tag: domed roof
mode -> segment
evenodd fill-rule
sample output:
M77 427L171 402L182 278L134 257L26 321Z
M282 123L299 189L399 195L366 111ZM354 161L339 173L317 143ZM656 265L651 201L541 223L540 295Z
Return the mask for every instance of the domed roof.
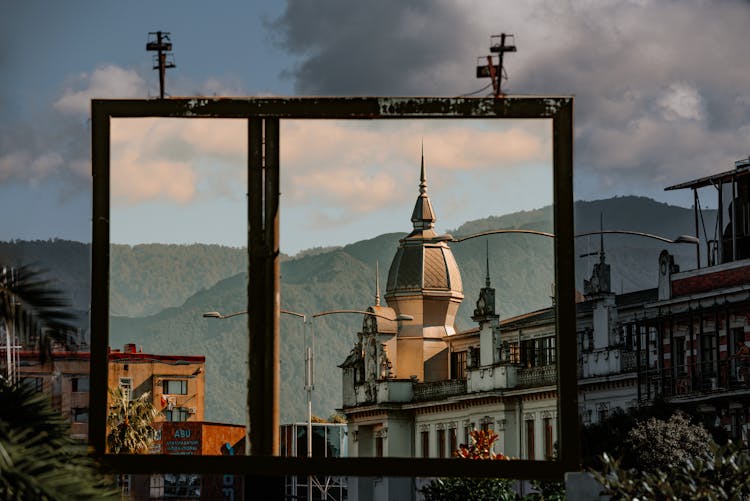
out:
M423 245L403 245L404 240L398 250L390 267L386 294L391 295L397 292L414 292L422 290L437 290L462 292L462 283L459 269L451 250L445 242L433 243L425 241Z

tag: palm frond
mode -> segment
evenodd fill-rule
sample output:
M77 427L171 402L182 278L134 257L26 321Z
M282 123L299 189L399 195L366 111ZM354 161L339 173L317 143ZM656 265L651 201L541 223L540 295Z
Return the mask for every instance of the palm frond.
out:
M96 465L86 454L84 449L69 436L67 422L53 409L45 395L33 392L23 386L0 384L0 499L78 500L115 499L118 492L109 480L100 474Z
M146 451L154 441L155 429L152 424L159 412L150 400L150 392L146 392L131 401L126 392L120 387L110 390L111 402L107 419L108 432L107 439L107 445L110 452L115 453L141 453Z
M74 324L75 316L71 310L69 302L63 290L58 288L55 282L45 277L45 272L30 265L24 265L13 269L0 267L4 272L0 278L0 306L6 325L12 325L14 334L18 336L22 343L27 345L35 341L43 361L51 351L52 343L59 343L67 349L75 349L80 341Z

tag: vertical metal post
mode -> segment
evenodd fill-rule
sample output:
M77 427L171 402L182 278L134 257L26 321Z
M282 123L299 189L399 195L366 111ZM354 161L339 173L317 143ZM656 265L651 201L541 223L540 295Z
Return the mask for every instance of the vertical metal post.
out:
M689 354L690 358L690 362L688 367L690 371L691 391L692 391L696 388L697 380L697 366L696 362L695 337L694 318L692 308L689 308L689 327L688 331L690 340L689 344L690 350Z
M160 98L164 100L165 69L166 71L166 55L163 50L162 41L162 32L157 30L157 42L159 46L158 53L159 78L160 92Z
M309 328L310 336L310 345L305 348L305 356L307 406L307 457L311 459L313 442L312 437L312 392L314 385L313 361L314 353L314 348L313 318L311 315ZM307 496L308 501L312 500L313 492L313 479L312 475L308 475Z
M253 455L274 456L279 454L279 322L280 308L279 285L279 147L279 120L274 118L250 118L248 126L249 143L248 168L248 332L249 337L247 410L249 419L247 451Z
M732 190L732 202L731 200L732 212L731 216L732 224L732 261L737 261L737 238L736 227L737 213L736 202L738 201L737 194L737 184L734 178L732 178L731 188Z
M723 263L724 244L723 239L724 226L723 209L723 180L720 180L718 190L718 207L717 211L718 223L718 235L717 237L718 257L713 264L715 265ZM708 263L709 266L711 263Z
M572 285L574 278L572 272L574 266L573 225L569 223L573 218L573 102L561 108L552 123L554 176L553 199L556 209L554 213L555 247L555 276L566 282L555 284L555 311L557 330L556 348L557 352L557 360L571 363L558 363L558 409L562 417L558 423L560 462L570 471L579 470L581 461L579 419L568 419L578 414L578 396L577 345L575 341L576 311ZM566 336L561 336L561 332L565 332Z
M675 395L676 387L676 382L678 374L677 361L675 357L674 327L674 321L671 312L668 315L669 336L668 334L670 353L670 367L671 365L670 374L670 395Z
M89 443L97 456L102 456L106 450L106 420L107 404L106 399L108 383L109 303L109 260L110 256L109 239L110 163L110 118L102 110L103 104L94 100L91 105L92 135L92 165L100 167L92 172L93 195L92 204L92 247L91 329L90 338L91 355L90 372L90 406Z
M700 383L702 389L705 384L706 378L706 366L707 368L706 360L704 360L703 348L704 338L703 340L704 332L704 313L702 307L699 307L699 323L698 342L697 344L699 365Z
M636 318L634 323L634 327L636 344L636 362L637 384L637 398L639 405L642 398L642 382L643 376L642 372L641 355L642 346L641 337L641 330L637 318Z
M695 234L698 239L700 234L699 219L699 201L698 197L697 188L693 188L694 196L694 214ZM696 245L696 256L697 268L700 268L700 244Z
M719 311L718 307L715 307L714 316L714 328L715 352L716 360L715 369L717 381L719 385L723 384L722 371L722 366L720 344L719 316ZM727 336L727 343L729 343L729 339ZM727 369L724 369L725 374Z

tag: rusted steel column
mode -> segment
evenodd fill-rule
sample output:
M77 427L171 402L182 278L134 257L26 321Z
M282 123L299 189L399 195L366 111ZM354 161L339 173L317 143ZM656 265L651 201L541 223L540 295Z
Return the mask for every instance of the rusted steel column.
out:
M92 104L92 170L93 184L92 241L93 249L92 254L91 321L90 344L91 349L90 372L90 404L89 443L98 457L106 452L107 391L108 383L109 266L110 247L109 236L110 178L110 118L103 111L103 105L95 100Z
M573 216L573 103L571 99L559 109L552 123L554 175L553 195L555 207L554 216L555 248L555 274L560 283L556 284L556 312L557 330L558 410L565 419L561 419L558 425L558 442L560 453L559 459L568 472L580 469L580 449L578 413L578 404L576 322L576 313L573 282L574 277Z
M248 163L248 307L248 334L249 338L247 407L249 420L247 452L253 455L278 455L279 451L279 273L279 172L278 138L279 119L250 118L248 125L249 142Z

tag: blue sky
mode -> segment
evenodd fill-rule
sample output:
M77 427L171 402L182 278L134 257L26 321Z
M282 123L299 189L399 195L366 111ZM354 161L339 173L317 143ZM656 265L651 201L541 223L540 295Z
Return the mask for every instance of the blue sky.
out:
M665 193L662 187L732 167L732 161L747 157L750 126L750 65L744 64L745 30L750 21L750 7L746 2L552 1L519 2L398 0L358 3L342 0L314 2L187 2L15 2L5 5L0 24L0 207L7 216L0 227L0 239L64 238L90 241L90 177L88 100L93 97L152 97L158 94L157 76L145 47L148 31L171 31L177 68L167 71L167 93L173 95L460 95L478 90L487 82L474 79L475 58L486 54L490 35L503 31L515 34L518 52L506 57L509 93L576 95L576 198L588 200L628 194L642 195L688 207L692 202L689 192ZM538 206L548 200L548 191L528 188L546 173L545 156L522 149L524 144L546 145L547 133L518 123L487 131L456 128L449 134L432 125L403 124L392 129L374 123L366 126L289 124L282 148L288 166L282 182L282 250L290 254L307 247L346 243L390 231L405 231L417 188L420 144L424 141L430 188L442 231L457 227L463 220ZM152 135L144 136L138 127L122 127L120 202L113 209L113 240L134 243L141 241L206 241L237 245L242 243L243 208L241 124L200 129L150 123ZM498 151L482 146L492 134L503 138ZM470 166L460 164L465 151L481 152ZM466 137L465 143L446 142L445 137Z

